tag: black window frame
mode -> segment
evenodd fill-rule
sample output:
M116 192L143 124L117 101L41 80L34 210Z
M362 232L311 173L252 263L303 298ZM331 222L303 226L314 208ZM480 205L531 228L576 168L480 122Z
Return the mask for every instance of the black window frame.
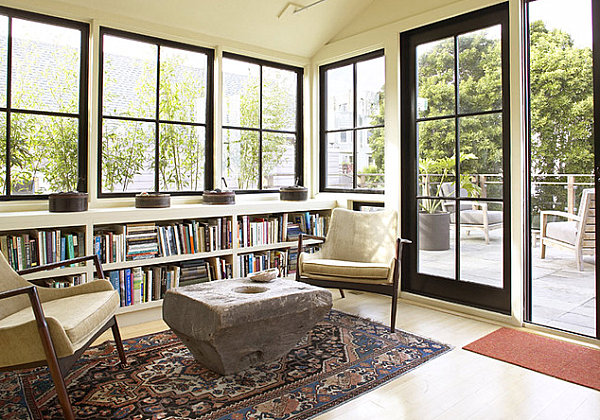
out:
M103 119L124 121L147 122L155 124L154 192L164 192L174 196L187 196L202 195L204 190L191 191L161 191L160 188L158 164L160 160L159 139L160 135L159 124L172 124L184 126L205 127L205 155L204 186L205 190L212 189L214 182L214 151L213 147L214 141L214 63L215 53L214 49L194 45L117 29L101 25L99 33L99 56L98 129L98 143L97 194L98 198L133 197L141 191L125 192L102 192L102 151ZM154 118L119 116L104 116L103 111L103 80L104 58L103 43L104 35L114 36L134 41L149 43L157 45L157 69L156 92L157 104ZM176 121L161 119L158 110L159 104L158 100L160 93L160 49L163 45L165 47L207 54L206 114L204 123Z
M363 130L378 128L384 128L386 123L379 125L357 126L357 64L362 62L381 57L385 57L385 49L380 49L374 51L325 65L319 67L319 175L319 192L354 193L385 194L385 184L383 189L361 188L357 188L357 172L353 169L353 188L337 188L327 187L327 134L339 132L353 132L353 158L354 168L356 168L357 156L357 132ZM347 66L353 65L353 124L351 128L337 129L327 130L327 80L326 75L327 71L338 68Z
M295 177L299 185L303 185L304 179L303 167L304 153L303 118L303 84L304 68L271 61L224 51L222 55L223 59L230 59L254 64L259 66L260 75L259 84L259 127L246 127L221 124L221 129L226 130L230 129L237 130L245 130L259 133L259 154L258 189L246 190L234 190L240 194L275 193L279 193L279 188L267 189L262 189L262 151L263 133L272 133L294 135L296 136L295 152ZM296 130L294 131L269 129L263 128L263 93L262 78L264 66L294 72L297 78L296 103L297 110L296 115ZM221 138L221 149L223 144L223 139ZM223 176L223 168L221 168L221 176Z
M89 53L90 25L86 23L47 15L0 6L0 15L8 16L7 68L6 106L0 108L0 112L6 113L6 143L2 146L6 148L5 170L6 194L0 194L0 201L48 200L49 194L12 194L11 176L11 117L12 113L45 116L78 118L78 171L77 192L88 192L88 181L87 177L88 167L88 97L89 75ZM79 105L77 113L71 113L36 110L24 108L13 108L11 104L12 82L12 18L31 21L38 23L54 25L81 31L81 38L79 88Z

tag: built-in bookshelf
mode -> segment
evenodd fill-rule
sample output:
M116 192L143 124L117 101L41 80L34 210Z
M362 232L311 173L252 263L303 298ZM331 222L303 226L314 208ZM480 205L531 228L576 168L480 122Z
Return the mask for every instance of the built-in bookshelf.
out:
M201 281L239 277L265 268L278 267L283 276L292 274L295 266L297 237L299 232L321 235L325 235L329 216L336 202L327 200L310 200L305 202L260 201L228 205L209 205L199 204L177 205L164 209L137 209L129 207L92 209L82 213L51 213L43 211L12 213L0 213L0 249L8 259L9 251L18 258L13 266L18 269L77 256L96 254L100 257L105 275L122 297L122 306L118 313L127 315L148 309L156 315L137 319L155 319L165 291L170 287ZM66 287L93 279L95 275L93 264L89 262L83 265L29 274L24 277L37 284L52 287ZM307 240L306 245L317 245L321 241ZM29 260L25 244L29 247ZM41 256L45 250L45 259Z

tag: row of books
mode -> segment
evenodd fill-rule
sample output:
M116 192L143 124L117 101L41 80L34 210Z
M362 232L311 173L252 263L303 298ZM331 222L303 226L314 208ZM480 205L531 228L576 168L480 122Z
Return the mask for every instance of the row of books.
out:
M216 257L209 261L202 259L198 260L186 261L180 263L181 271L180 286L183 286L197 283L223 279L233 278L233 265L224 258Z
M272 250L261 252L243 254L238 257L240 274L241 277L245 277L249 274L271 268L279 268L279 277L283 277L289 275L288 267L289 253L295 253L295 250Z
M115 290L119 291L120 297L120 306L130 306L136 304L145 303L162 299L166 290L172 287L177 287L179 283L180 273L180 267L176 266L154 266L150 267L137 267L111 271L106 274L108 278Z
M232 248L232 222L230 218L223 217L203 221L193 220L175 224L158 226L160 250L162 256L166 256L186 254L192 254L202 252L210 252Z
M265 217L249 216L243 216L239 218L238 225L238 238L240 247L247 247L296 240L300 233L323 236L326 234L328 222L329 218L317 213L301 212L303 213L287 213Z
M161 225L150 223L130 224L102 229L95 232L94 241L94 251L99 257L102 263L112 263L167 256L217 251L232 248L232 221L228 218L224 217L202 221L194 220L177 223Z
M63 288L80 285L86 282L86 275L82 273L82 274L73 275L67 276L63 276L55 278L47 279L43 279L33 280L36 284L51 288Z
M0 250L4 255L13 269L18 270L59 262L79 256L84 255L85 244L83 232L64 232L60 230L35 230L14 235L0 235Z
M198 283L221 279L232 278L232 265L224 259L216 257L209 260L201 259L183 262L179 264L138 267L109 271L107 277L115 290L120 292L120 306L129 306L163 299L166 291L173 287L180 287Z

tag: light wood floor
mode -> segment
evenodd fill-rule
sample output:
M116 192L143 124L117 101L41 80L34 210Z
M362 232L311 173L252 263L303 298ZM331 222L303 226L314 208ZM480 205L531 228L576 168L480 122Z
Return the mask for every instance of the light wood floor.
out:
M488 420L503 419L583 419L587 420L600 419L600 392L463 350L462 346L495 330L499 326L401 302L398 313L398 328L454 346L453 350L423 365L375 390L319 416L317 420L392 419L483 419ZM334 291L334 308L389 324L389 298L366 293L346 292L346 299L340 299L338 291ZM124 339L167 329L161 320L120 329ZM111 339L111 335L105 335L98 340Z

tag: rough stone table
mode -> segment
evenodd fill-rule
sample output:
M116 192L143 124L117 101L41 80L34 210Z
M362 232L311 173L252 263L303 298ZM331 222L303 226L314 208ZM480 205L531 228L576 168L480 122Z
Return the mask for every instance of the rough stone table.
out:
M221 280L171 289L166 292L163 304L163 319L188 348L198 362L218 373L225 374L237 372L254 365L275 360L287 354L316 323L323 319L332 307L332 295L328 290L291 280L279 278L270 283L256 283L244 278Z

